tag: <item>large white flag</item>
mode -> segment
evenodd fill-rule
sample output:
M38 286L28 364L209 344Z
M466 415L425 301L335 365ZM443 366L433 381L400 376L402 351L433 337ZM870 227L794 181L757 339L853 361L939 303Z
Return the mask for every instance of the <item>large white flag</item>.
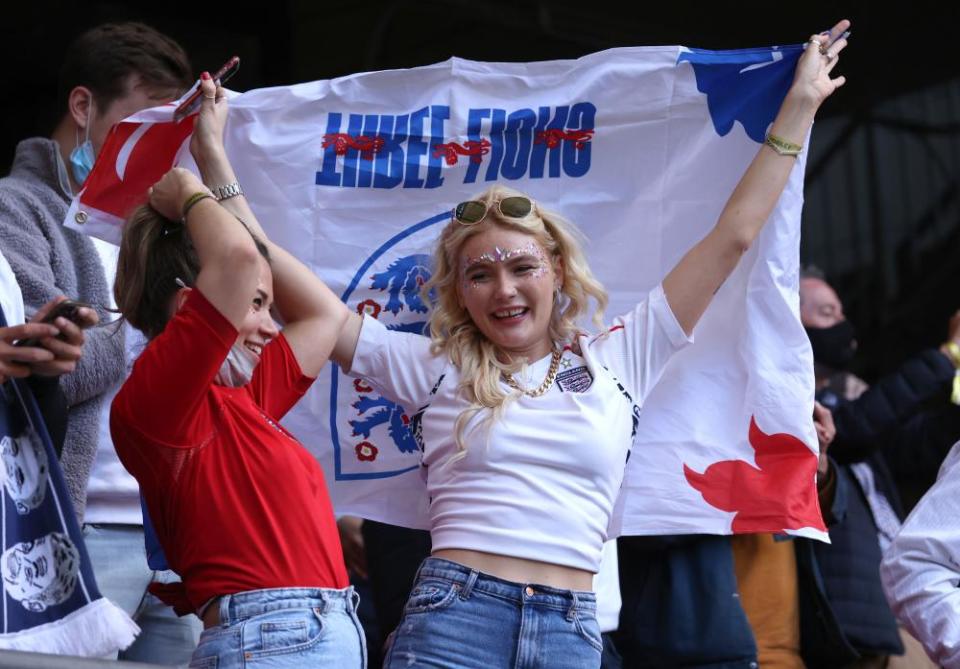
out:
M429 252L452 207L496 181L515 186L574 221L586 235L591 265L612 296L609 316L624 312L645 295L710 228L761 142L790 84L800 46L721 52L665 47L613 49L576 60L529 63L481 63L458 59L410 70L373 72L326 81L251 91L232 97L226 145L248 199L271 238L299 256L353 309L371 314L393 328L421 331L428 310L417 290L430 274ZM798 246L804 160L802 154L769 224L717 295L695 333L696 343L676 356L637 418L638 430L613 529L634 534L784 532L825 537L815 489L817 443L812 424L813 373L809 345L797 317ZM427 501L418 466L421 455L407 425L415 407L399 407L331 364L285 423L323 463L337 510L399 524L426 526ZM145 189L174 163L192 164L186 146L194 118L174 125L171 105L139 113L114 129L83 192L70 210L67 224L116 242L122 216L145 199Z

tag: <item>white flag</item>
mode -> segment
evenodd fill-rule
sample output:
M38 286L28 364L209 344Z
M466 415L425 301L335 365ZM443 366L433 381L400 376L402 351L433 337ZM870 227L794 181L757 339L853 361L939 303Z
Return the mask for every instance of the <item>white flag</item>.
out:
M226 147L249 201L272 240L295 253L356 311L369 313L393 328L421 331L427 316L418 288L430 275L430 251L453 206L498 181L520 189L574 222L586 234L592 268L611 294L610 317L623 313L644 296L709 229L762 141L790 84L801 46L718 52L665 46L612 49L576 60L529 63L483 63L455 59L421 68L360 74L339 79L252 91L231 97ZM612 530L629 534L781 532L825 538L815 487L818 445L812 424L813 376L809 345L797 315L798 247L804 158L802 154L769 224L718 293L697 329L695 344L677 354L637 417L638 431ZM417 407L399 407L331 364L284 422L323 464L337 510L398 524L426 527L427 501L419 470L420 452L407 424ZM116 242L122 217L145 198L145 189L174 163L192 165L186 146L194 118L172 124L173 104L142 112L115 127L67 220L69 225Z

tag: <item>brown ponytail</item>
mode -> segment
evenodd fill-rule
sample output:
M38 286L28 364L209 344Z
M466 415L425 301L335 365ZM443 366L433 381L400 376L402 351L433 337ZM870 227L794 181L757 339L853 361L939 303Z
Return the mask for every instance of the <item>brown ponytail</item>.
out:
M151 339L161 333L171 316L171 299L178 289L177 278L189 286L193 286L200 269L198 258L185 226L178 222L169 221L147 204L134 211L123 230L114 289L114 294L118 310L129 323Z

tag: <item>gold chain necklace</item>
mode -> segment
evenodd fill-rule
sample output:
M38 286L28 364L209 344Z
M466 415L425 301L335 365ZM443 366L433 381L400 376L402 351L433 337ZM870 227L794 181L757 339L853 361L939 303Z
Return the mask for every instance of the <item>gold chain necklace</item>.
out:
M544 395L552 386L556 378L562 356L562 350L554 349L552 355L551 363L546 377L541 385L534 390L522 389L509 373L504 374L504 378L507 384L531 398L535 398Z

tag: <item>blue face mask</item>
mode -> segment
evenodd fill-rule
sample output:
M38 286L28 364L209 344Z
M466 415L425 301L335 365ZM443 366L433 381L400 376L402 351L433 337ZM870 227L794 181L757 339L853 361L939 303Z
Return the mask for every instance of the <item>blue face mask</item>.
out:
M83 143L79 143L79 133L77 133L77 144L69 156L69 160L72 173L74 179L78 185L82 185L86 180L94 165L96 156L94 151L92 142L89 137L90 120L92 116L92 100L91 103L91 110L87 122L85 132L85 139Z
M72 174L77 184L82 185L92 169L95 161L95 157L92 143L88 138L85 142L77 146L71 153L69 158Z

